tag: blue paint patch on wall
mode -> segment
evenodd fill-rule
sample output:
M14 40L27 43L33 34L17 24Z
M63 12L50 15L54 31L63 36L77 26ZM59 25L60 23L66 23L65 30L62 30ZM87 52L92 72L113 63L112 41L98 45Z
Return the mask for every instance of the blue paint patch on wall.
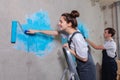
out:
M16 43L14 47L15 48L18 50L21 50L29 53L33 53L38 56L44 56L51 52L53 49L54 47L55 49L55 44L54 37L49 35L47 35L40 33L32 34L34 35L24 34L23 31L19 28L21 27L17 27L17 30ZM27 30L31 29L40 30L52 30L52 29L50 25L50 20L47 12L45 11L41 11L43 10L39 11L31 15L29 15L26 19L26 23L21 25L23 26L22 27L24 31Z
M83 24L79 19L78 22L78 28L77 26L78 29L85 38L88 38L89 36L89 31L87 27L86 28L85 24Z

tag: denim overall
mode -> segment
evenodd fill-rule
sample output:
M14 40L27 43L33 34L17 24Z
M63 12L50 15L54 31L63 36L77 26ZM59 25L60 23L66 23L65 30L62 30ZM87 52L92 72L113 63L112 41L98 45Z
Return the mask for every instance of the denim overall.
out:
M92 58L91 54L88 50L88 58L87 62L84 62L76 58L76 61L77 65L76 69L78 73L80 80L96 80L96 72L95 65ZM68 42L69 48L72 41L72 39L71 38L77 33L81 34L79 33L81 32L74 32L69 41Z
M102 66L102 80L116 80L117 72L117 64L115 60L115 58L112 58L108 56L106 50L103 50L102 53L103 53Z

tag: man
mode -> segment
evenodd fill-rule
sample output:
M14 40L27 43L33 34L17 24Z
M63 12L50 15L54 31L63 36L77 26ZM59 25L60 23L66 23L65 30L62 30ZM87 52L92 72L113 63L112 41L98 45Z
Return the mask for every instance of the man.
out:
M98 50L102 50L103 55L102 62L102 80L116 80L117 72L117 64L115 60L116 54L116 44L112 37L115 35L115 30L113 28L109 28L109 27L105 29L104 32L105 43L102 45L97 45L91 41L87 39L86 40L92 47Z

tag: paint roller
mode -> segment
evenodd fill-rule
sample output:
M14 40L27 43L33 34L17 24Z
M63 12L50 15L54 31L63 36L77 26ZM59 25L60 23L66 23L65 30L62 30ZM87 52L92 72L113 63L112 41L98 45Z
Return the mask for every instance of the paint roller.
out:
M12 21L12 25L11 32L11 43L15 43L16 41L16 35L17 25L17 21Z
M24 30L22 27L22 26L18 20L18 24L22 32L28 35L34 35L32 34L31 34L26 33L30 31L28 30Z
M19 26L22 32L26 34L27 34L28 30L23 30L22 26L19 21L12 21L11 34L11 43L15 43L16 41L17 28L17 26Z

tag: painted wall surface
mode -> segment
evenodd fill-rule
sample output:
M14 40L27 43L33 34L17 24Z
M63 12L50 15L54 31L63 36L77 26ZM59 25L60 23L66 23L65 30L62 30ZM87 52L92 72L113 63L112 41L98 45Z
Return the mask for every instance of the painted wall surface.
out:
M100 44L103 43L103 32L104 28L103 17L103 13L100 8L98 3L96 6L92 6L90 0L0 0L0 80L60 80L61 77L66 64L65 63L65 59L62 50L61 44L57 39L57 45L55 49L49 54L43 57L39 57L31 53L29 53L17 50L13 48L13 44L10 43L11 33L11 24L12 20L17 20L21 22L21 24L26 23L25 19L27 15L33 14L34 13L42 9L43 10L47 11L49 15L51 23L51 26L55 29L57 28L56 25L58 23L60 15L65 12L71 12L71 10L75 9L79 11L81 16L80 15L80 20L85 23L86 26L88 27L90 36L89 38L96 43ZM102 56L101 51L98 51L92 48L92 53L95 63L97 63L101 64L101 62Z

